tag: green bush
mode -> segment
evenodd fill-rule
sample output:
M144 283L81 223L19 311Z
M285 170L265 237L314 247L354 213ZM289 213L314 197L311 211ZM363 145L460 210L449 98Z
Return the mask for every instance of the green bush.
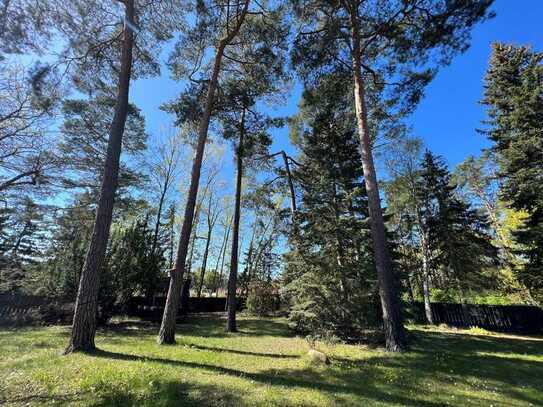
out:
M271 315L275 311L276 296L273 284L265 281L255 280L250 283L246 306L247 312L254 315L263 316Z

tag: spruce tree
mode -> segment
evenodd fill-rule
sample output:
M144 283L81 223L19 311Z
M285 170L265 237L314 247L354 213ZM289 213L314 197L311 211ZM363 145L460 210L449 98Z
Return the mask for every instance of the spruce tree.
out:
M486 265L491 265L497 254L493 245L487 217L472 208L455 194L456 186L451 181L451 176L442 159L427 151L424 156L421 166L421 173L417 187L418 209L418 219L421 236L423 263L423 291L428 323L434 323L429 309L430 293L429 284L432 277L437 278L439 271L444 277L442 278L457 287L461 300L464 287L469 287L469 281L478 276Z
M283 278L286 284L285 293L291 304L289 320L292 328L315 335L336 336L347 339L357 337L364 328L375 323L377 319L375 303L377 288L374 276L374 265L369 239L367 198L365 193L359 148L357 142L352 104L344 85L346 79L340 75L330 75L322 80L319 85L304 92L301 112L296 120L294 139L301 152L295 175L301 190L301 201L297 211L299 229L292 246L296 248L287 257L288 264Z
M497 43L493 45L493 50L485 81L485 94L482 102L488 107L488 128L484 131L494 143L492 148L497 157L501 182L500 198L509 204L510 208L519 211L526 211L528 215L523 227L514 233L514 238L519 246L518 253L526 260L519 270L519 278L540 302L543 288L543 90L543 53L534 52L529 48Z

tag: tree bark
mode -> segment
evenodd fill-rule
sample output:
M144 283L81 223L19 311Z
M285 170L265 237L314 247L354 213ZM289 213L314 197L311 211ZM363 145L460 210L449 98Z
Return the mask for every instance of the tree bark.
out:
M201 297L201 294L203 286L208 257L210 244L212 235L213 225L212 223L208 223L208 230L205 249L201 267L200 281L199 284L197 297ZM211 204L211 199L210 201L210 206Z
M233 40L240 30L248 11L250 0L246 0L237 22L233 29L220 40L218 45L211 77L209 83L205 106L202 117L199 124L197 145L191 173L191 181L189 189L175 267L171 272L170 281L163 317L157 340L159 344L175 344L175 328L181 287L183 280L186 260L199 184L203 155L207 138L210 120L215 100L215 95L225 47Z
M430 300L429 277L429 269L430 265L429 262L429 257L427 243L428 245L427 241L424 237L422 240L423 252L423 261L422 280L423 296L425 312L427 323L433 325L434 323Z
M219 275L219 283L222 287L223 276L224 272L224 265L226 256L226 252L230 235L231 225L232 221L231 217L228 221L225 238L224 241L224 245L222 251L222 256ZM218 297L218 286L217 284L216 296ZM217 270L218 268L218 262L217 264Z
M115 195L118 183L119 163L122 146L122 141L128 109L129 90L132 67L132 56L134 41L134 36L130 28L125 24L121 58L121 67L119 76L117 97L114 116L110 129L104 172L92 235L84 266L81 274L75 308L70 342L65 350L65 354L77 351L89 351L95 348L96 319L100 272L104 261L110 230ZM133 0L125 0L125 17L128 22L134 23L135 11Z
M372 144L368 126L364 82L362 75L360 37L357 10L350 10L352 29L352 60L353 66L355 107L360 141L361 155L369 208L371 233L379 286L379 291L383 315L383 320L386 342L386 350L396 352L407 349L407 343L399 301L396 290L391 260L386 238L386 234L372 152Z
M245 122L245 109L241 111L239 144L237 151L237 176L236 181L235 204L232 234L232 243L230 269L228 284L228 296L227 300L228 316L226 330L228 332L237 332L236 319L236 293L237 283L238 261L238 252L239 234L240 218L243 169L243 165Z
M182 286L185 269L185 265L192 227L197 196L205 143L206 143L210 120L214 102L216 89L224 48L226 44L221 43L217 51L212 76L209 85L204 112L199 125L199 135L191 173L191 181L189 189L176 261L174 268L171 272L168 293L158 339L158 344L171 344L175 343L175 326L178 309L181 286Z
M281 153L284 163L287 176L287 180L290 193L290 207L293 224L295 221L295 216L297 208L295 191L291 172L287 154L283 149Z
M167 192L167 188L169 180L166 179L163 186L160 197L159 202L157 213L156 221L153 236L151 254L155 254L156 249L158 241L158 237L160 229L161 221L162 210L165 198Z

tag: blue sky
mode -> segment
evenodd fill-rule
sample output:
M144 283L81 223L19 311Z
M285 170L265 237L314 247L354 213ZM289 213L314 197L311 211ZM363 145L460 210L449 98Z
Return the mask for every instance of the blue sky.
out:
M476 129L481 127L481 122L484 118L484 107L479 104L483 90L483 79L488 63L491 43L495 41L509 42L521 45L529 44L539 51L543 50L543 0L497 0L492 8L498 15L493 19L477 26L473 32L472 45L467 52L456 57L450 65L441 69L434 81L427 88L425 97L408 121L412 126L414 135L422 138L432 151L445 157L450 166L454 166L465 159L468 154L477 155L487 143L484 137L476 133ZM131 100L141 108L146 116L147 128L150 133L157 133L162 125L171 125L172 117L158 109L161 104L176 97L183 85L169 79L168 69L164 67L161 77L137 81L131 89ZM290 115L295 113L300 95L300 86L295 86L286 104L275 109L274 115ZM288 138L288 128L283 128L274 132L274 140L273 151L284 149L292 151ZM227 180L232 174L231 159L226 154L225 177Z
M519 45L532 45L535 50L543 51L543 0L497 0L493 8L497 14L495 18L477 26L473 32L472 46L466 53L456 57L451 65L442 69L427 89L426 96L413 116L408 120L413 124L414 135L421 137L432 151L445 157L449 164L453 166L464 160L467 155L472 154L477 155L482 148L488 145L484 136L476 133L476 129L481 127L481 122L485 117L484 107L478 103L483 97L483 80L489 60L491 43L497 41L513 43Z

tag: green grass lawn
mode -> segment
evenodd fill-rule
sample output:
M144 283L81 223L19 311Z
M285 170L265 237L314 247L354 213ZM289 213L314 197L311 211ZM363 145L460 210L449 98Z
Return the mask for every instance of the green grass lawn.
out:
M177 346L160 346L155 343L157 326L135 322L125 322L98 333L97 340L98 352L91 354L60 355L70 333L66 327L49 327L0 330L0 404L16 405L173 406L185 405L204 406L244 405L311 406L351 405L356 406L539 406L543 405L543 339L489 334L483 331L455 331L437 328L411 327L412 351L402 354L390 354L364 346L316 344L331 358L330 366L313 366L305 356L309 348L307 342L290 334L283 319L262 319L240 317L238 334L224 334L224 321L216 317L193 317L178 327Z

